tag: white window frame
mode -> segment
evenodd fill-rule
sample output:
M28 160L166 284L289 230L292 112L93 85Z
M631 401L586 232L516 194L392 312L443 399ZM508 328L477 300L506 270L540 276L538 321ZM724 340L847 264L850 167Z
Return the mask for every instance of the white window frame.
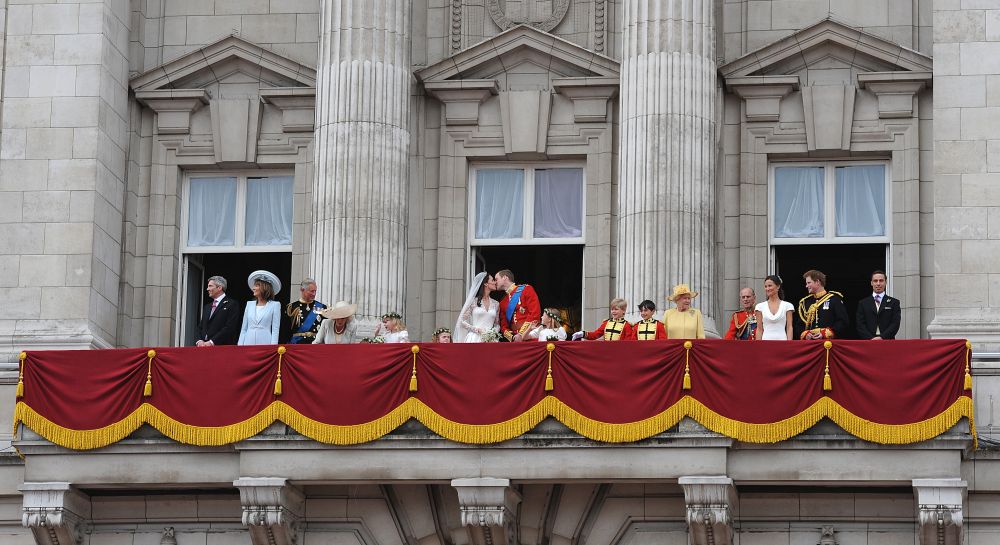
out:
M280 170L234 170L230 171L195 171L185 172L180 203L181 209L181 227L180 254L239 253L263 253L292 252L293 245L245 245L245 225L247 182L248 178L273 177L287 177L293 179L293 204L295 176L294 171ZM187 246L188 235L191 179L208 178L236 177L237 182L236 215L234 243L232 246ZM293 206L293 238L294 236L294 220L296 213Z
M586 163L578 161L547 161L545 162L519 162L481 163L470 165L468 183L469 193L467 217L468 235L469 247L531 245L585 245L587 217L586 211L587 195ZM535 171L555 168L579 168L582 172L581 233L580 237L538 238L533 237ZM476 239L476 188L477 172L481 170L511 170L514 169L524 169L524 190L522 238L505 239Z
M854 244L892 244L892 201L891 166L889 160L832 160L826 161L792 162L771 162L768 167L768 237L771 246L792 245ZM824 168L824 237L798 237L792 238L778 237L774 235L775 205L775 170L782 167ZM883 166L885 175L884 189L885 193L885 234L881 236L836 236L836 168L843 166Z

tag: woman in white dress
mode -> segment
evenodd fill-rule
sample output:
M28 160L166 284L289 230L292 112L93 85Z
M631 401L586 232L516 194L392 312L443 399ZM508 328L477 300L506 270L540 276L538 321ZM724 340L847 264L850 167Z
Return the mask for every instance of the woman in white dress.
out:
M781 287L782 283L781 278L776 275L770 275L765 278L764 285L765 301L757 304L755 310L756 322L762 326L756 329L756 340L792 340L793 315L794 309L792 304L783 300L784 293Z
M465 303L460 313L454 329L453 341L457 343L484 343L483 334L488 331L498 329L498 317L499 303L490 297L490 292L496 289L496 283L492 276L485 272L480 272L473 280Z
M541 342L553 341L565 341L567 337L566 329L562 327L560 315L558 309L552 308L545 308L542 313L541 324L527 333L526 337L529 339L536 339Z
M252 272L248 278L248 284L253 294L253 300L247 302L243 317L238 345L258 345L277 344L280 326L281 306L273 297L280 292L281 286L280 280L271 272L262 270Z

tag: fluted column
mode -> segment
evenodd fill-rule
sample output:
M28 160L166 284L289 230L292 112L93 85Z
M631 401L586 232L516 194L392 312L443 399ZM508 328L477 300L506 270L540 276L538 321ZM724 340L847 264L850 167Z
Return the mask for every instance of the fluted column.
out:
M715 205L716 62L712 0L625 0L621 88L620 151L616 277L617 293L634 304L648 297L662 306L673 284L687 283L702 295L693 303L706 315L706 328L715 326L708 319L716 309Z
M410 2L398 0L322 0L319 48L315 144L316 151L311 248L311 273L316 276L322 296L331 301L342 298L358 305L358 317L370 318L391 310L403 311L406 235L407 170L409 135L410 51Z

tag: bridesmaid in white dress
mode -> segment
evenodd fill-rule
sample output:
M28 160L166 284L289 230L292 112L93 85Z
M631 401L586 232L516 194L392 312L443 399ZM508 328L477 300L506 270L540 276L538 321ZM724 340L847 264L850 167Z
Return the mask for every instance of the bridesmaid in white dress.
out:
M253 294L253 300L247 302L243 317L241 329L237 345L256 345L277 344L280 325L281 307L274 297L281 289L281 282L274 274L264 270L259 270L252 272L248 278L248 284Z
M377 327L375 331L375 336L382 336L385 343L409 343L408 332L400 314L396 312L389 312L382 316L382 321Z
M561 319L558 309L552 308L545 308L542 313L541 324L527 333L526 339L536 339L541 342L546 342L551 340L564 341L568 338L566 331L562 326Z
M781 278L776 275L770 275L765 278L764 285L765 301L757 304L755 308L755 314L758 324L764 326L757 329L756 340L792 340L793 314L794 308L791 303L783 300L784 293L781 287L782 283Z
M483 343L483 333L492 330L496 330L498 326L498 317L499 303L490 297L490 292L496 289L496 283L493 277L485 272L480 272L473 280L465 303L459 315L454 331L453 342L458 343Z

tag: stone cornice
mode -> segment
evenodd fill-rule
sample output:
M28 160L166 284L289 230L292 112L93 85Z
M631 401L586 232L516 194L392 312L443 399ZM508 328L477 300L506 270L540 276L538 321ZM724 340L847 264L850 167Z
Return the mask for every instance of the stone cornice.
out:
M557 78L553 80L553 87L557 92L573 101L574 107L574 120L578 123L602 123L608 121L608 102L618 94L620 82L619 78L609 77L582 77L578 78Z
M968 484L959 478L949 479L916 479L912 480L917 510L918 533L921 545L960 545L963 541L963 506L967 494Z
M135 95L137 100L157 113L157 134L188 134L190 130L190 124L191 114L210 102L210 97L207 91L203 89L164 89L160 90L153 90L137 91Z
M478 125L479 119L479 106L486 99L499 93L498 81L492 79L474 79L470 80L455 80L426 82L424 86L429 94L443 103L445 107L445 125Z
M305 132L310 133L314 130L315 122L316 89L312 87L291 87L289 88L273 88L261 89L259 93L261 99L264 103L273 105L282 111L282 128L285 133Z
M31 530L38 545L75 545L83 542L83 524L90 511L90 501L88 497L77 490L69 482L26 482L18 489L23 493L22 525Z
M784 97L800 88L800 81L798 75L789 75L785 76L746 76L726 78L725 82L728 89L745 100L746 104L745 115L748 121L766 121L771 122L778 121L780 113L780 102Z
M239 489L242 508L242 523L249 528L253 545L293 545L297 544L300 521L304 514L304 496L302 492L288 483L287 479L270 477L256 478L243 477L232 483Z
M932 85L933 79L931 72L913 72L902 71L898 72L872 72L858 74L857 78L859 86L874 93L877 97L879 114L879 118L909 118L914 116L914 101L915 95L925 88Z

